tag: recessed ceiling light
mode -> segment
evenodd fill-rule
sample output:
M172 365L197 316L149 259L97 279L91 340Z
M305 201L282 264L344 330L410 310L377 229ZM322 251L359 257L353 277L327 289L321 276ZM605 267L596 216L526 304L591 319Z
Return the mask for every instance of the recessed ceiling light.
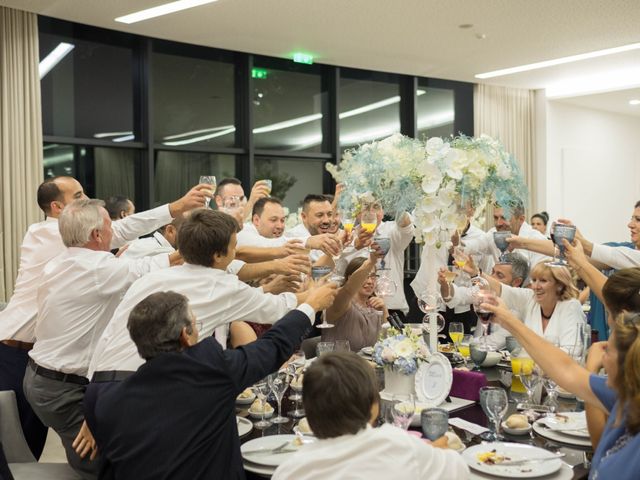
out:
M483 73L475 75L476 78L485 79L533 70L567 63L619 53L633 50L640 49L640 43L635 43L617 47L601 50L575 55L535 63L509 68Z
M640 99L633 99L629 101L629 105L635 106L640 105Z
M129 24L165 15L190 8L214 2L218 0L180 0L161 5L116 18L115 21L123 23Z
M74 45L68 43L62 42L57 45L55 49L50 52L39 64L39 76L41 80L48 72L52 69L70 52L74 49Z
M487 35L483 33L476 33L475 36L477 39L482 40L486 39L487 37Z

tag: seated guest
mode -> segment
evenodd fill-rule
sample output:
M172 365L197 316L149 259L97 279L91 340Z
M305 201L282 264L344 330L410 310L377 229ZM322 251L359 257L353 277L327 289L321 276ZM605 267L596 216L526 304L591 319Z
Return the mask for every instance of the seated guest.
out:
M543 210L542 212L534 214L531 218L531 227L541 233L547 238L547 226L549 219L549 214Z
M527 279L529 274L529 267L525 258L517 252L512 252L505 255L504 262L493 265L491 277L504 285L510 286L516 288L521 287L525 279ZM469 305L473 303L472 292L472 288L452 285L450 290L442 271L439 272L438 280L441 286L441 294L446 303L447 307L452 308L459 305ZM486 342L497 350L505 349L506 337L510 335L506 330L497 325L490 324L488 333L485 338ZM470 256L463 270L473 276L479 273L471 257ZM478 318L474 334L477 337L482 335L483 331L480 320Z
M378 415L380 401L374 372L364 359L351 352L334 352L325 354L313 363L306 371L303 382L304 397L303 402L309 425L319 441L303 446L299 452L279 466L273 476L273 480L380 479L444 480L469 478L469 472L465 462L456 451L438 448L408 434L402 429L386 424L379 428L371 428ZM444 437L435 444L446 444Z
M184 480L244 478L235 413L235 398L246 388L273 372L293 354L295 347L310 330L315 311L329 307L335 295L336 285L327 284L311 291L305 304L288 313L260 339L245 347L225 350L210 336L199 342L196 319L185 296L170 291L154 293L143 300L131 312L127 327L139 353L147 361L137 372L96 397L87 397L86 409L104 464L101 477L119 480L156 480L161 479Z
M640 470L640 458L637 454L640 444L640 375L637 367L640 363L640 314L636 312L620 312L621 304L617 303L614 296L608 293L609 282L621 274L630 273L635 279L632 284L633 296L638 297L640 286L640 269L629 269L614 273L604 286L605 303L615 317L612 323L612 332L604 349L600 349L601 362L609 376L599 376L582 367L566 354L526 328L505 306L482 305L493 312L493 320L511 332L539 366L561 387L579 396L588 404L609 416L601 435L596 431L597 445L592 461L589 479L635 480ZM594 435L592 422L588 422L590 434ZM590 354L590 363L597 363Z
M375 253L371 253L369 258L357 257L350 262L345 272L345 284L340 290L333 305L326 312L327 322L336 326L322 330L322 341L349 340L351 349L358 351L364 347L374 345L378 337L381 325L388 315L384 302L381 298L374 296L376 280L375 262L377 257Z
M542 262L534 267L530 273L531 281L530 288L515 288L501 283L489 276L483 275L491 284L493 290L500 295L509 309L533 331L542 337L550 338L557 338L561 346L574 345L578 329L578 324L585 323L585 317L580 303L577 299L578 291L572 282L571 275L567 267L551 267Z
M105 207L110 217L113 221L122 219L135 213L135 206L131 200L124 196L119 195L108 197L105 201Z

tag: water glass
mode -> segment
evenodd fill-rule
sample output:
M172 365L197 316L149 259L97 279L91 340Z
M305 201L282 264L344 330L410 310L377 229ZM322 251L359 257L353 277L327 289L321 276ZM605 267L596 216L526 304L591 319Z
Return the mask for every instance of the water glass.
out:
M440 408L428 408L421 411L421 425L424 436L431 441L434 441L443 436L447 432L449 415L448 411Z
M516 338L512 336L507 336L505 340L506 343L505 348L513 355L514 351L521 347L520 346L520 345Z
M482 387L480 390L480 404L485 414L491 422L490 431L479 436L484 440L493 441L501 440L502 438L499 433L500 425L503 417L507 411L508 407L508 397L506 391L499 387Z
M322 354L329 352L335 351L335 342L319 342L316 347L316 352L318 357L322 356Z
M268 190L267 195L270 196L272 189L272 180L270 179L264 179L260 181L266 186Z
M496 247L500 250L501 254L499 258L499 263L505 263L505 253L510 245L506 240L512 236L512 232L499 231L495 231L497 232L493 232L493 237Z
M475 365L472 371L481 371L480 367L485 360L487 356L488 352L486 348L481 344L477 340L469 345L471 359Z
M350 343L349 340L337 340L333 343L335 343L335 351L340 352L349 352L351 351L350 347Z
M545 263L546 265L554 267L555 266L569 266L565 258L565 249L563 241L565 238L570 244L575 239L576 227L572 225L558 224L557 222L553 227L551 235L553 241L558 248L558 254L553 261Z
M211 189L205 192L206 195L205 200L205 208L209 208L210 201L213 196L215 192L217 183L216 181L216 177L212 175L201 175L199 181L200 184L206 184L211 186Z
M392 396L392 398L390 407L392 420L394 425L408 431L415 412L415 398L412 394L404 395L397 394Z

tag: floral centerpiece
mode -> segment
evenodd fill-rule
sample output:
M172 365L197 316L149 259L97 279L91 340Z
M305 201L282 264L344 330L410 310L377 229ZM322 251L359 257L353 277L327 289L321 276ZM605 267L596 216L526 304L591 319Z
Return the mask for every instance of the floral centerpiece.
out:
M420 336L413 332L410 327L406 327L401 331L391 327L387 332L388 336L379 340L374 346L373 359L377 365L384 367L385 383L385 392L392 394L404 394L415 393L415 375L421 362L427 362L430 356L429 350Z

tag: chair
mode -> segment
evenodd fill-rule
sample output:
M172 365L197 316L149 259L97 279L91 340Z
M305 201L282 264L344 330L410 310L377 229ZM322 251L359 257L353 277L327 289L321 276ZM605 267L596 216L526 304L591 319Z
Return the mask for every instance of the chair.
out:
M301 349L304 353L306 358L309 359L316 357L316 348L321 339L321 336L314 337L308 338L302 341L301 345Z
M20 422L15 395L14 391L0 391L0 439L9 468L15 480L77 480L81 478L67 463L37 463L25 440Z

